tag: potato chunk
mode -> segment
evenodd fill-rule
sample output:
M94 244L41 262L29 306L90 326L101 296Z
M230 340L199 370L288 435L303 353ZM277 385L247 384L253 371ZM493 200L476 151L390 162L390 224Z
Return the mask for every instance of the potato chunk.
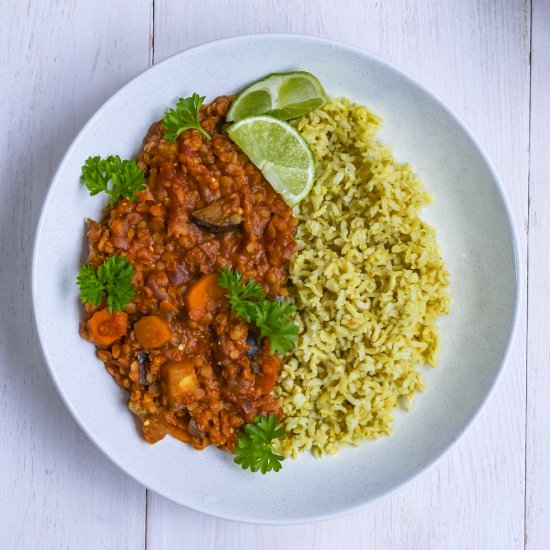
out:
M181 409L187 405L204 397L204 391L199 387L199 383L194 369L191 363L186 361L179 362L169 361L163 365L161 373L162 376L163 392L166 395L169 407L173 410Z

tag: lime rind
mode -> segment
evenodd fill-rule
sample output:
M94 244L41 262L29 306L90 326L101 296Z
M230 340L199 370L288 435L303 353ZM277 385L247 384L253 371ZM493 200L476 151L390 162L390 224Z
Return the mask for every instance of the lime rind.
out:
M241 91L230 108L225 119L229 121L238 121L249 116L265 115L287 120L301 116L321 107L325 104L328 98L319 80L309 72L303 71L295 71L284 73L273 73L252 83Z
M261 115L254 117L247 117L233 124L227 130L230 137L262 172L265 178L282 197L289 206L294 206L308 194L313 184L315 175L315 161L312 151L304 138L293 126L288 123L267 115Z

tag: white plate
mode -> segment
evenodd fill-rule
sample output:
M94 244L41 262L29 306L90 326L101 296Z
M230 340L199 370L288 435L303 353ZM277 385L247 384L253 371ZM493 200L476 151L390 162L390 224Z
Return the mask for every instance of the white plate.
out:
M167 59L131 81L100 108L72 143L53 180L38 225L34 252L32 285L36 324L46 360L60 395L80 426L105 454L130 475L154 491L191 508L225 518L260 523L292 523L330 517L353 510L383 496L422 472L456 441L475 417L491 390L505 360L516 317L518 293L514 229L497 177L482 149L456 116L418 82L385 62L362 51L326 40L295 35L261 35L230 38L202 45ZM263 476L239 469L229 454L210 448L200 453L170 437L155 445L146 445L127 406L127 399L95 356L93 346L80 338L78 331L81 312L75 278L85 255L85 217L99 218L106 199L90 197L79 179L82 162L90 155L134 157L147 130L177 98L197 91L211 100L218 95L232 93L265 74L300 69L315 73L331 96L340 94L367 105L385 120L380 137L392 146L399 160L410 162L436 199L424 215L434 225L451 274L452 315L442 320L440 367L424 371L426 393L417 395L410 413L397 412L392 436L318 460L307 454L294 461L287 459L281 472Z

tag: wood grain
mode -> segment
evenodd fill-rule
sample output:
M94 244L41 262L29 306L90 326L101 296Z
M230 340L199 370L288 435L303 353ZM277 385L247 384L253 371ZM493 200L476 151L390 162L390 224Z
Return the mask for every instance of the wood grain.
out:
M125 82L148 66L150 56L149 41L151 9L149 0L133 2L132 11L116 1L101 0L97 2L0 2L0 118L3 130L0 134L0 177L2 193L0 204L0 288L2 308L0 319L0 427L1 437L0 468L0 547L4 549L73 549L78 548L135 549L144 547L145 515L145 490L119 470L93 446L69 415L52 385L40 352L33 324L29 283L34 228L46 190L54 170L75 134L96 109Z
M474 131L501 174L520 232L520 255L525 266L527 239L527 190L529 127L529 77L530 13L528 1L480 2L473 0L461 2L410 1L398 2L368 2L321 0L315 3L289 0L203 2L199 0L189 0L184 10L177 0L155 0L155 60L159 60L191 45L226 36L259 32L290 32L325 36L363 47L410 71L451 105ZM188 548L263 549L283 547L321 550L339 548L426 549L516 549L524 546L526 323L524 302L510 361L491 401L471 431L436 468L397 494L361 512L338 520L298 527L247 526L216 519L183 509L151 493L148 498L148 548L167 548L184 539Z
M4 305L0 323L0 508L0 549L100 548L105 549L163 548L245 550L408 549L531 549L547 549L550 538L550 475L546 464L550 451L547 391L550 384L547 326L549 253L550 199L546 191L550 166L546 149L550 127L549 1L533 0L531 152L531 211L528 217L530 50L530 0L439 2L435 0L339 0L178 0L18 1L0 0L0 165L0 302ZM154 22L154 61L196 44L230 35L260 32L289 32L325 36L366 48L411 72L452 106L473 130L501 174L519 231L524 284L529 220L529 368L526 372L526 294L511 358L489 404L472 429L435 468L393 496L361 512L329 522L287 527L254 526L222 521L183 508L151 493L145 507L145 490L118 470L88 441L66 411L47 375L33 328L29 282L34 227L51 174L77 131L106 98L152 62L151 36Z
M550 539L550 470L548 464L550 456L550 409L548 395L550 384L550 351L548 301L550 262L550 197L549 190L550 156L548 152L548 141L550 134L550 22L550 3L543 0L533 2L531 67L532 71L530 173L529 262L528 324L529 328L528 346L527 441L526 452L527 483L526 516L526 548L532 550L548 547Z

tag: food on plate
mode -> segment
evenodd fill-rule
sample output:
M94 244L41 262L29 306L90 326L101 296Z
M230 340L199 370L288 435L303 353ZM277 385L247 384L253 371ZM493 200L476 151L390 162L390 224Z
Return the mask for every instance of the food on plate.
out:
M82 336L98 345L98 355L117 382L130 393L129 408L143 420L144 436L151 444L169 433L200 449L210 444L233 451L241 428L256 418L280 413L280 401L272 392L281 367L280 349L286 351L298 332L285 333L285 319L292 309L287 300L288 261L296 248L294 237L296 223L291 210L256 168L222 130L231 99L223 96L200 110L200 122L210 139L194 128L183 132L172 142L164 138L165 126L160 122L152 124L136 163L147 186L134 197L123 197L110 206L101 222L89 221L87 275L98 274L93 296L80 284L88 319L104 308L112 292L124 287L123 280L109 281L103 270L120 256L132 269L133 295L129 302L119 299L116 304L127 316L126 331L110 344L97 339L86 319L81 326ZM257 300L246 306L247 320L232 310L234 302L227 299L226 294ZM253 295L241 296L245 290L254 285Z
M261 171L267 180L290 206L294 206L308 194L313 184L315 173L315 162L312 152L304 139L298 131L288 123L269 116L255 116L246 118L230 126L227 131L229 136Z
M185 98L179 98L175 108L169 109L165 114L163 119L164 137L168 141L173 143L180 134L186 130L195 129L202 133L205 138L210 140L211 136L200 123L199 118L200 108L204 101L205 97L201 96L194 92L191 97Z
M398 163L389 148L377 141L375 134L382 122L365 107L335 98L322 108L298 120L296 124L317 157L319 173L312 191L294 210L299 223L296 237L299 249L290 262L290 295L298 310L300 337L295 348L286 357L277 390L282 399L283 427L287 432L278 449L286 456L296 456L298 452L310 449L317 455L336 452L342 444L352 444L390 434L393 410L402 401L408 406L416 391L424 388L418 365L435 365L438 346L437 318L449 312L448 273L441 256L434 229L419 217L420 209L431 200L421 181L408 166Z
M235 462L241 465L243 469L249 468L254 472L259 470L264 474L272 470L276 472L281 469L281 462L285 458L276 452L273 445L274 441L283 436L285 432L283 428L278 427L279 420L275 414L271 414L269 417L257 417L254 422L245 426L243 431L239 433L239 440L235 452L236 455Z
M109 195L111 205L115 204L119 199L125 197L133 201L137 200L136 192L145 190L144 178L144 174L137 166L136 162L132 160L121 160L118 155L110 156L104 159L98 156L88 158L85 164L82 168L82 178L85 183L87 188L92 196L96 195L102 191Z
M424 363L435 365L438 342L436 319L449 311L448 276L433 230L418 215L430 198L409 166L397 163L389 149L374 138L381 121L366 108L342 99L328 99L318 80L307 72L270 75L247 88L236 98L222 95L207 105L199 94L180 99L148 132L136 161L89 156L82 169L82 178L92 196L105 191L110 202L101 221L88 220L89 256L77 279L86 312L80 334L96 346L98 355L119 385L130 393L129 407L142 421L144 440L154 444L169 434L200 449L211 444L235 454L235 463L256 472L280 471L282 459L308 449L319 455L389 433L393 408L423 388L418 367Z
M249 116L268 115L281 120L287 120L299 117L323 106L327 100L327 96L319 80L313 74L303 71L296 71L292 72L271 74L251 84L243 90L239 94L233 102L227 114L227 121L235 122Z
M86 325L90 341L97 345L108 346L125 334L127 330L127 323L128 317L126 313L119 311L110 312L108 308L104 308L95 312L87 322Z
M237 316L242 318L248 323L252 323L261 341L267 338L269 342L270 354L282 354L294 348L298 333L298 328L294 323L292 319L296 310L295 306L288 303L282 296L278 296L273 300L268 299L264 290L258 283L251 279L245 283L241 273L224 268L218 277L218 285L228 291L225 295L229 302L232 310Z
M212 233L222 233L236 229L242 224L243 220L239 200L239 195L233 194L227 197L223 197L212 202L204 208L194 211L191 215L193 222L199 227Z
M108 308L110 313L123 310L135 295L133 280L135 273L134 267L125 257L114 254L95 269L90 263L81 267L77 280L80 290L82 301L96 307L100 305L105 295Z

